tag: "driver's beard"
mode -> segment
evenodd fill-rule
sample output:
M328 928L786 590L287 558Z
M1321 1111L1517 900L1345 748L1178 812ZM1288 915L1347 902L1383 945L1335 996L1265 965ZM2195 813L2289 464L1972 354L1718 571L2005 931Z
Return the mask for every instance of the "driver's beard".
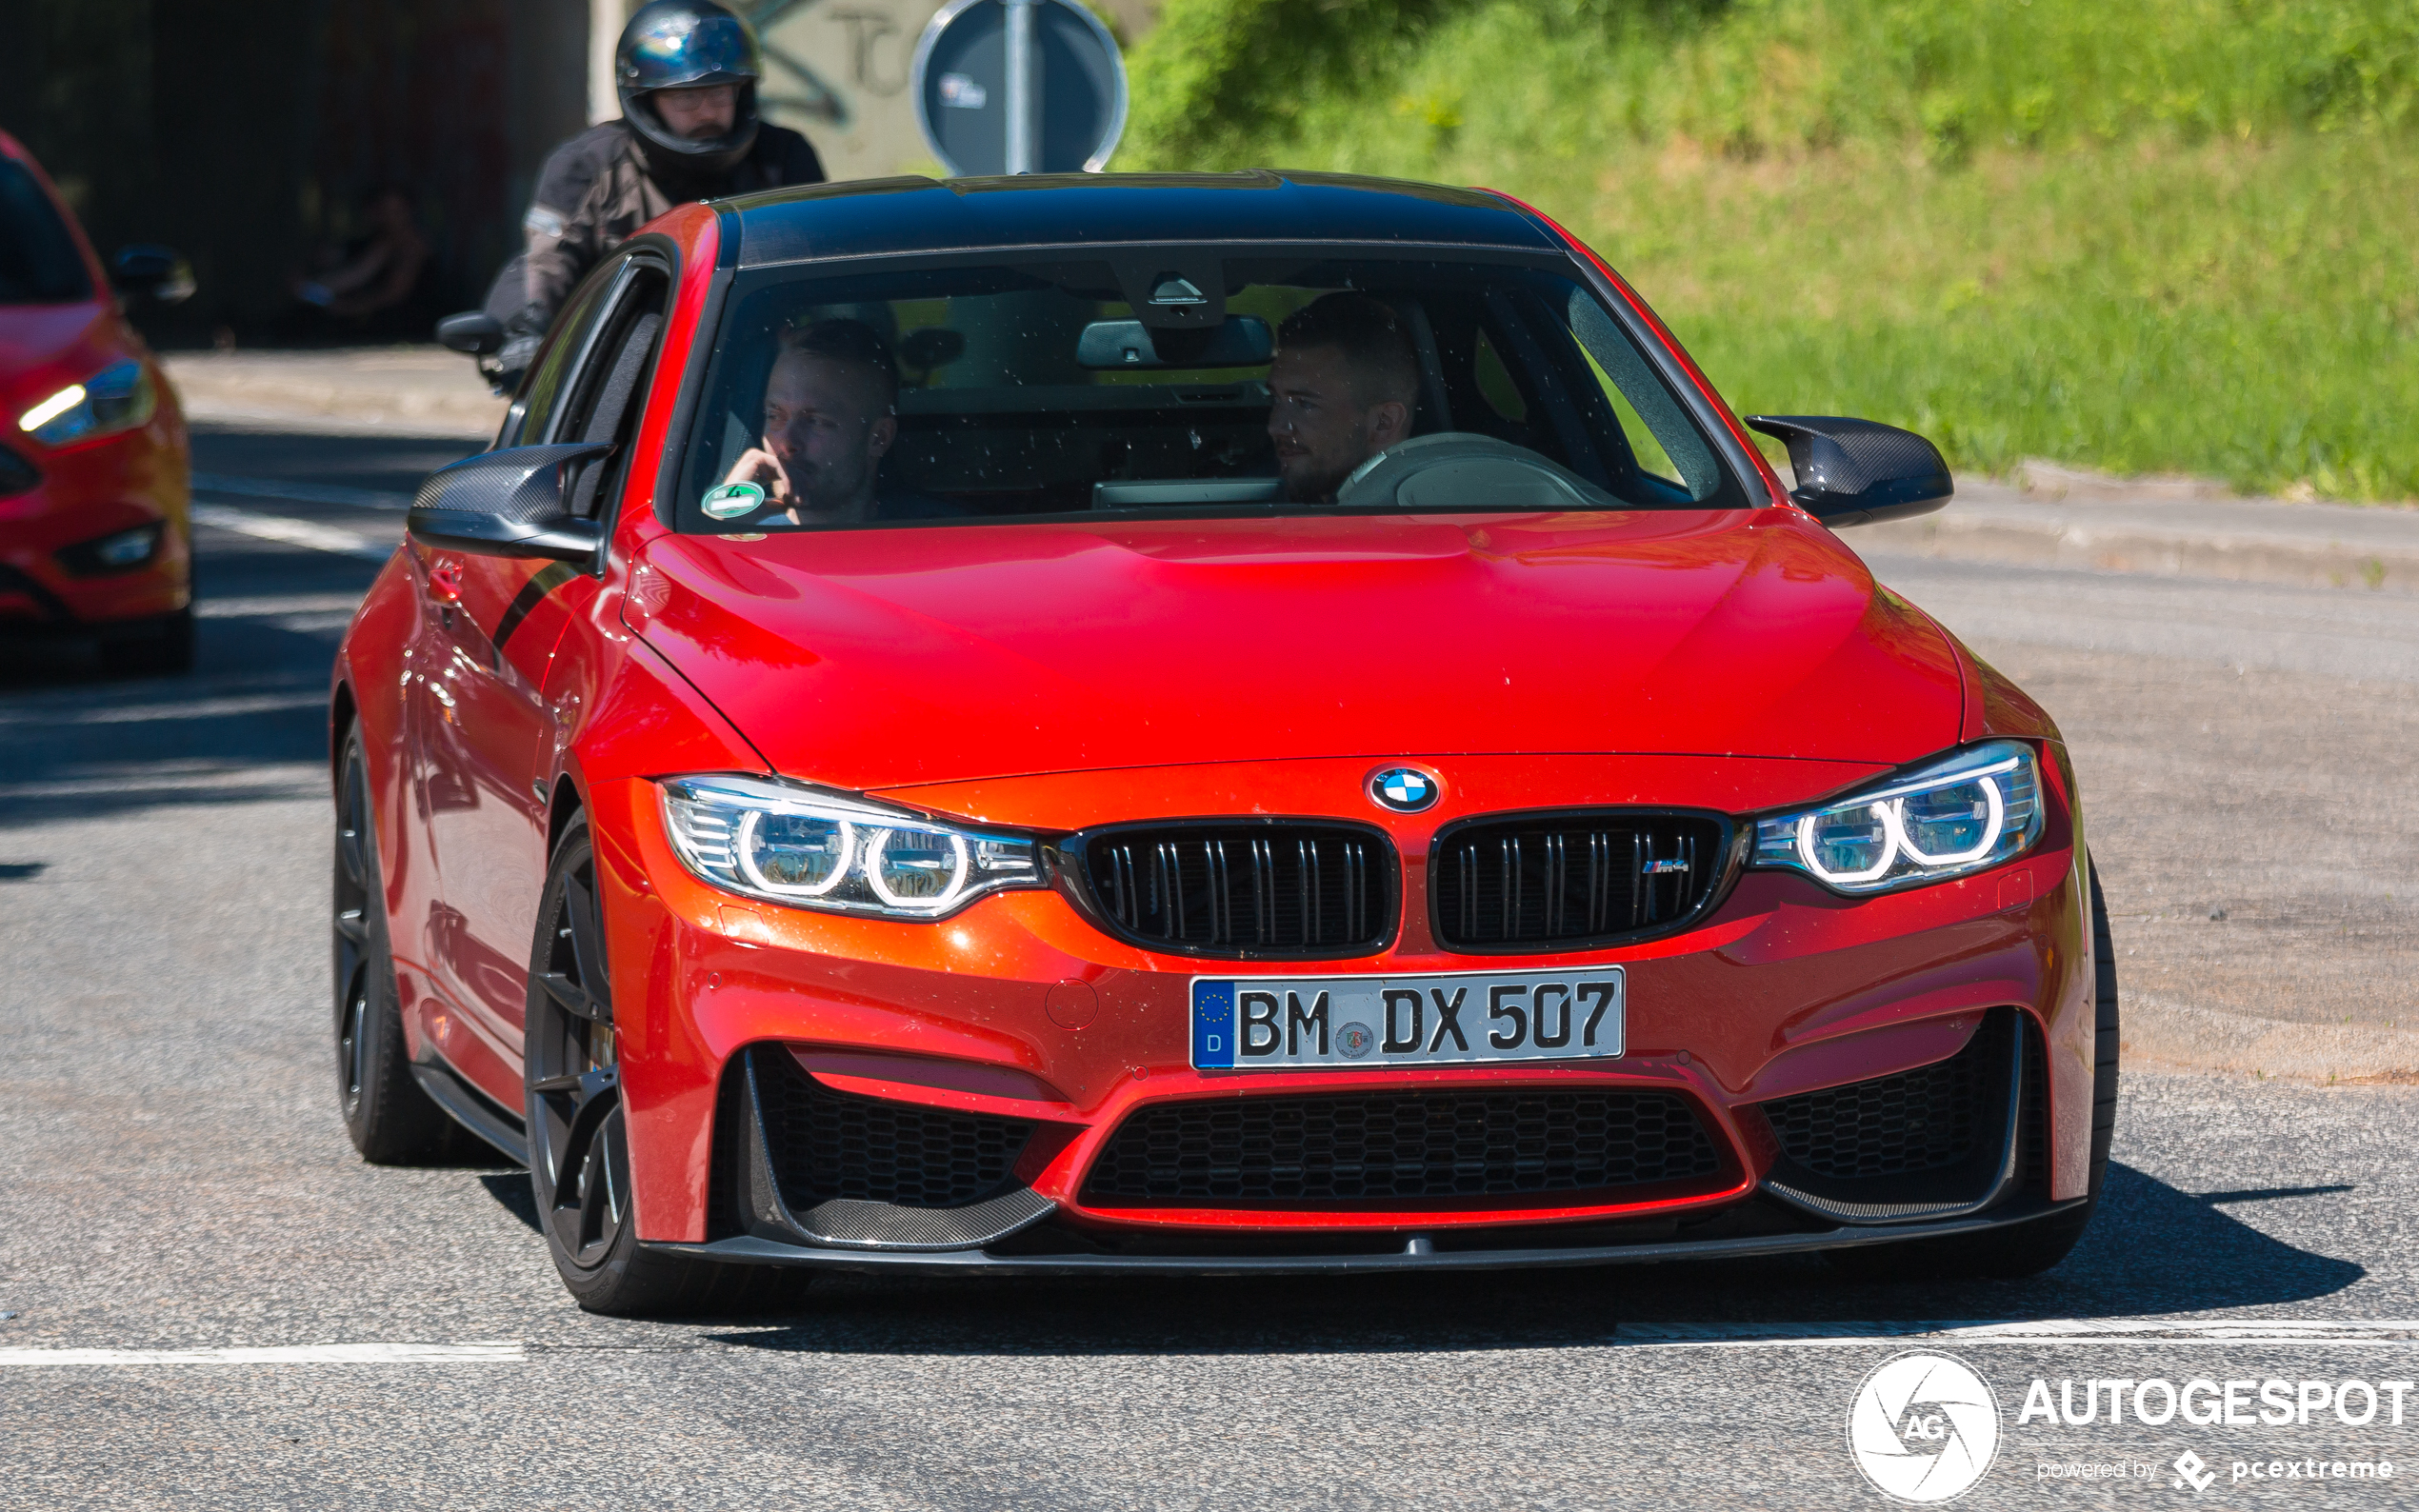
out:
M1350 465L1340 468L1322 468L1315 471L1301 471L1284 476L1284 489L1287 502L1298 504L1324 504L1332 502L1336 491L1353 469Z

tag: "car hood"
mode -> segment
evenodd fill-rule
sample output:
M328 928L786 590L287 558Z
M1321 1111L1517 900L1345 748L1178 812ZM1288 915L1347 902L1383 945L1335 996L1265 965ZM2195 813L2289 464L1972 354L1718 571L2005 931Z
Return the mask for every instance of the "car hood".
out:
M1060 770L1339 756L1395 758L1483 752L1722 753L1896 764L1952 744L1960 728L1962 673L1945 634L1885 589L1828 530L1790 509L1544 516L1419 516L916 527L766 537L656 536L635 562L624 619L712 701L782 774L854 789Z

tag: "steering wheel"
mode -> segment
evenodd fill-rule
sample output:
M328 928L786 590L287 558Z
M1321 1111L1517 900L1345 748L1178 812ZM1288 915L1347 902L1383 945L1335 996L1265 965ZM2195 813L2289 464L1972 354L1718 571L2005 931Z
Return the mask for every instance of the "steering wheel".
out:
M1371 458L1355 469L1338 489L1338 507L1396 507L1430 512L1449 512L1474 507L1557 510L1579 508L1634 508L1540 453L1483 434L1446 431L1409 439Z

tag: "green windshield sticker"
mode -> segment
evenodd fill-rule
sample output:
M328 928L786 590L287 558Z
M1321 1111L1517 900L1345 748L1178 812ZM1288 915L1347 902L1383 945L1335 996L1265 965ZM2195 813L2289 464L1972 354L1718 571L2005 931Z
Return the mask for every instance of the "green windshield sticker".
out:
M706 493L701 504L702 510L710 519L722 520L736 518L752 512L764 505L765 490L757 484L741 482L722 485Z

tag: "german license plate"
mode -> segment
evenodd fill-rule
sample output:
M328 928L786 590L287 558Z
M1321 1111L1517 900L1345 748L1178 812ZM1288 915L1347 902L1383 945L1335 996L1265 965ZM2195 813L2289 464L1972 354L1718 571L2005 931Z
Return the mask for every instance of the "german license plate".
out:
M1626 1039L1626 973L1618 965L1577 970L1378 977L1195 977L1190 984L1192 1065L1206 1069L1274 1069L1439 1064L1620 1057Z

